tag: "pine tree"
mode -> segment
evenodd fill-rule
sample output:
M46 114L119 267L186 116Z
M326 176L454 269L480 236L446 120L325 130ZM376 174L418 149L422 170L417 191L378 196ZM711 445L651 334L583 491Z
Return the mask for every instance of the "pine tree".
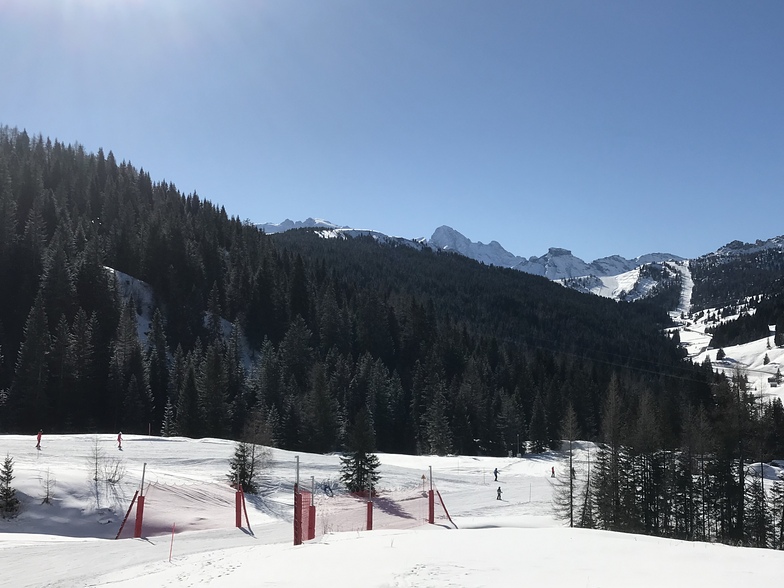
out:
M338 438L338 411L337 402L331 397L322 363L317 365L313 368L311 389L306 398L306 428L310 433L308 441L309 451L320 453L334 451Z
M82 428L94 418L95 410L91 398L95 377L94 333L96 329L96 318L95 311L88 316L83 309L79 308L77 312L70 330L68 355L71 361L72 379L72 388L68 391L67 414L75 429Z
M380 478L377 470L380 464L378 457L372 452L375 446L374 433L371 420L367 410L363 407L356 415L350 439L350 451L347 455L341 456L341 480L349 491L353 493L371 491Z
M249 411L252 404L248 379L243 363L243 336L239 319L233 323L229 339L225 346L224 359L227 381L227 401L230 407L231 431L234 436L239 434L249 417Z
M39 295L29 313L24 333L24 340L18 354L15 377L9 393L9 403L14 424L21 430L33 430L47 425L49 417L49 400L46 394L47 384L49 375L47 357L50 351L50 336L48 330L43 298Z
M775 481L771 490L770 501L771 525L771 547L780 550L784 550L784 474L779 474L779 478Z
M768 547L768 535L771 526L770 511L768 508L767 501L761 475L755 475L752 481L746 488L746 504L744 528L745 533L744 544L755 547ZM764 465L760 463L760 468Z
M168 398L164 409L164 413L161 431L161 437L172 437L175 433L174 408L170 400Z
M447 415L447 404L446 395L442 384L439 389L434 393L432 402L424 417L426 436L429 449L429 453L437 455L446 455L452 453L452 436Z
M145 352L145 358L148 368L150 390L152 395L154 411L152 419L156 423L162 422L164 410L169 400L169 375L168 358L163 316L157 307L152 319Z
M257 478L260 471L260 456L256 455L254 444L242 442L235 443L235 451L230 463L230 471L227 478L231 486L235 488L241 487L244 492L250 493L254 493L258 490L257 482Z
M178 435L189 437L196 437L201 434L203 420L199 402L198 379L197 372L200 361L200 354L197 349L190 353L185 360L185 368L182 385L177 400L176 423L176 430Z
M576 526L575 515L579 491L577 485L577 479L573 453L573 445L579 434L576 415L570 402L566 409L565 415L561 425L561 438L568 443L568 449L567 460L559 470L559 474L553 496L555 509L558 516L568 521L570 527Z
M547 430L547 420L544 403L542 396L541 391L537 391L533 406L533 409L528 431L528 435L532 445L532 452L537 453L542 453L549 444L549 436Z
M197 381L199 402L206 428L204 433L210 436L221 438L228 434L230 422L229 407L227 399L228 389L228 376L225 368L223 354L218 343L213 343L208 346L199 371L199 376Z
M621 395L620 386L617 376L613 375L609 385L604 405L602 424L602 438L604 442L600 447L597 459L594 488L598 522L601 524L601 528L613 530L622 530L624 526L624 519L627 514L622 511L623 488L621 478L622 470L628 471L628 467L624 467L625 463L625 453L622 446L622 432Z
M16 492L11 483L14 478L13 471L13 458L7 455L0 470L0 512L4 518L10 518L14 516L18 513L20 503L16 496Z

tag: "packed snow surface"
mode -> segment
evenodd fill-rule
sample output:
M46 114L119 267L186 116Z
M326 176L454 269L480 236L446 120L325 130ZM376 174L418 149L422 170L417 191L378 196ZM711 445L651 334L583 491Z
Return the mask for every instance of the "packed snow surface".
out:
M519 458L411 456L382 454L374 530L362 531L366 502L339 491L339 455L299 454L300 480L304 487L316 486L317 535L315 540L294 547L292 522L297 453L273 449L258 495L246 497L250 527L236 528L225 479L235 444L224 440L125 436L122 451L117 450L116 434L63 436L44 433L41 452L35 449L35 436L0 436L0 453L14 457L14 486L24 506L19 517L0 523L0 586L102 586L142 588L177 586L307 586L390 587L569 586L613 588L702 585L733 588L752 579L765 586L781 582L784 553L570 528L552 517L552 467L560 475L564 470L563 454L525 455ZM159 523L150 530L147 515L142 539L114 539L140 481L145 462L146 512ZM435 525L425 524L422 491L430 488L430 467L433 481L457 529L446 519L439 505ZM166 493L189 497L185 505L168 505L159 497ZM115 485L103 482L106 471L119 466L123 476ZM576 459L589 460L591 445L581 443ZM320 490L328 483L337 489L332 497ZM50 504L41 503L49 488ZM95 482L96 462L101 466ZM499 469L497 483L492 470Z

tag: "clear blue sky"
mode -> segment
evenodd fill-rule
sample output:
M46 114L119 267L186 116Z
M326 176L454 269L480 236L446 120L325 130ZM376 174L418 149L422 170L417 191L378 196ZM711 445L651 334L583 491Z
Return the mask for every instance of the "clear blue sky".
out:
M784 3L780 0L633 1L289 0L0 0L0 123L96 150L100 147L189 193L194 191L243 219L265 223L319 217L338 223L408 237L429 237L435 228L446 223L475 241L498 241L511 252L528 257L560 246L587 260L616 253L629 257L659 250L694 257L737 239L748 241L784 234Z

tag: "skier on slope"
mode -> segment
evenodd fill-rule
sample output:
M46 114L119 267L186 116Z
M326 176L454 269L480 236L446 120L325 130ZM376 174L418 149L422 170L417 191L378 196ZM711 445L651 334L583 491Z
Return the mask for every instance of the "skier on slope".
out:
M37 440L36 449L40 450L41 448L42 429L38 432L37 436Z
M502 491L500 485L497 490L497 500L502 500L501 495L502 495Z
M498 471L497 466L494 470L494 481L498 482L497 481Z
M122 434L123 433L119 432L117 437L118 447L119 450L122 450Z

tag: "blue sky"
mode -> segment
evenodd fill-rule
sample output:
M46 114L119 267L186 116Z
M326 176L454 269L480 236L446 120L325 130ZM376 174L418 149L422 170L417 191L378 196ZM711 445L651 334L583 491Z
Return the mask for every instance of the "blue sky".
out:
M0 0L0 123L96 150L100 147L168 182L224 206L229 214L258 223L321 217L336 223L408 237L428 237L444 223L478 242L496 240L517 256L542 255L551 246L564 247L586 260L617 253L629 257L659 250L694 257L737 239L752 241L784 233L784 1L650 1L273 0Z

